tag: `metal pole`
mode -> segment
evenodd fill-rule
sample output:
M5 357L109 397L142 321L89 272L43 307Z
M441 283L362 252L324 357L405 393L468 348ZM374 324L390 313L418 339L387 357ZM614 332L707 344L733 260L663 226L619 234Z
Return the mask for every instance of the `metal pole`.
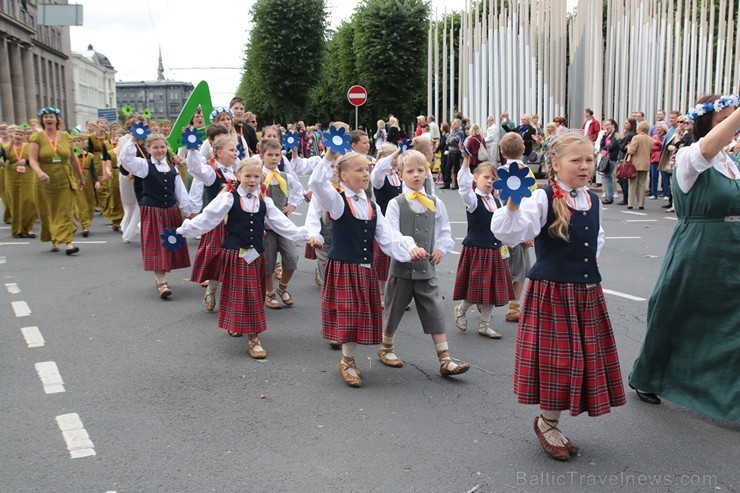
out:
M358 106L355 106L355 130L359 129L358 128Z

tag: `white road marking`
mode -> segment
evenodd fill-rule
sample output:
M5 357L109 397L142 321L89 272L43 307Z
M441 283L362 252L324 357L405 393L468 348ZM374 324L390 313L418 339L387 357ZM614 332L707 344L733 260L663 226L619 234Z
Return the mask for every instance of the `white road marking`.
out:
M459 255L462 253L457 251L452 250L451 253L454 254Z
M627 220L624 222L629 223L633 223L650 222L657 222L657 220L653 219L644 219L642 220Z
M0 226L0 229L10 229L10 226Z
M676 217L671 216L667 216L663 218L666 219L675 221L678 221L678 218Z
M641 237L635 236L624 236L622 237L616 236L614 237L605 237L605 239L612 240L617 240L636 239L641 239Z
M0 264L5 264L6 262L6 257L2 256L0 256Z
M0 242L0 246L4 246L21 245L28 245L31 243L29 242Z
M21 292L20 288L18 287L17 283L5 283L5 286L10 294L17 294Z
M295 212L295 211L290 214L293 215L301 216L304 214L297 212Z
M451 221L448 223L453 224L467 224L467 221Z
M460 241L465 239L465 237L456 237L455 239L456 241Z
M622 210L621 213L634 215L647 216L647 213L636 212L632 211L626 211Z
M60 374L59 373L56 363L52 361L35 363L36 370L41 380L44 390L46 394L65 392L64 383Z
M35 325L30 327L25 327L21 328L21 330L28 347L30 348L37 347L41 347L45 345L45 341L42 335L39 330Z
M21 317L28 316L32 313L28 305L25 301L13 301L11 304L16 316L17 317Z
M95 241L87 240L75 240L74 243L77 244L106 244L107 242L108 241L100 240Z
M603 293L609 294L620 297L635 301L646 301L646 299L644 298L639 297L620 292L607 289L603 289Z
M95 456L94 445L85 429L77 413L61 415L56 417L57 424L61 431L66 443L67 448L70 453L71 458L77 458Z

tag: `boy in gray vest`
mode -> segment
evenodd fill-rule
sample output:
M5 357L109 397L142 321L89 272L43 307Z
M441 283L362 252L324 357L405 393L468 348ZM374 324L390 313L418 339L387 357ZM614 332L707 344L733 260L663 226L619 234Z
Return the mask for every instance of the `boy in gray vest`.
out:
M445 333L446 327L446 318L436 276L435 267L454 246L448 216L443 202L435 196L427 196L424 190L424 184L427 176L426 157L418 151L410 150L398 155L398 166L403 185L403 193L389 202L386 211L386 217L390 225L404 235L413 237L417 245L432 253L426 260L403 263L392 260L386 289L383 334L378 356L383 364L393 367L403 367L403 361L394 354L394 336L406 308L413 297L424 332L431 335L440 364L440 373L444 376L465 373L471 365L464 363L456 364L450 357Z

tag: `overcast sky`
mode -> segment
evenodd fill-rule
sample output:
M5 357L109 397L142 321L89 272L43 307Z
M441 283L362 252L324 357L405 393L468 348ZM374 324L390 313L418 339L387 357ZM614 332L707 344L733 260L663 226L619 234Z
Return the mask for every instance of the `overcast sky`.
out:
M125 0L74 0L70 2L83 5L83 26L71 28L71 49L81 53L91 43L95 50L107 56L117 71L116 81L156 80L157 74L158 50L161 46L166 79L192 82L195 86L200 80L206 80L210 86L214 106L227 105L237 88L240 78L244 49L250 27L249 12L255 0ZM350 17L359 0L326 0L327 10L331 12L330 27L334 28ZM440 14L444 11L462 10L466 0L432 0L432 5Z

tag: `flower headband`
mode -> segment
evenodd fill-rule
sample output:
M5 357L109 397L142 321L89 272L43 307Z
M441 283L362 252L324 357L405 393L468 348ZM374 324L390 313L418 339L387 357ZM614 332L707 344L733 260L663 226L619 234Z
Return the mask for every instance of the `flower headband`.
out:
M217 119L219 115L223 113L228 113L231 117L233 121L234 118L234 114L232 110L228 108L222 107L218 107L213 110L210 115L210 120L212 123Z
M45 107L37 111L38 116L42 116L45 114L54 114L58 116L61 114L60 110L55 107Z
M694 108L690 109L686 115L690 123L694 123L696 119L708 113L715 111L717 112L728 107L736 107L740 106L740 97L733 94L726 94L728 95L723 95L718 99L712 103L705 103L696 105Z

